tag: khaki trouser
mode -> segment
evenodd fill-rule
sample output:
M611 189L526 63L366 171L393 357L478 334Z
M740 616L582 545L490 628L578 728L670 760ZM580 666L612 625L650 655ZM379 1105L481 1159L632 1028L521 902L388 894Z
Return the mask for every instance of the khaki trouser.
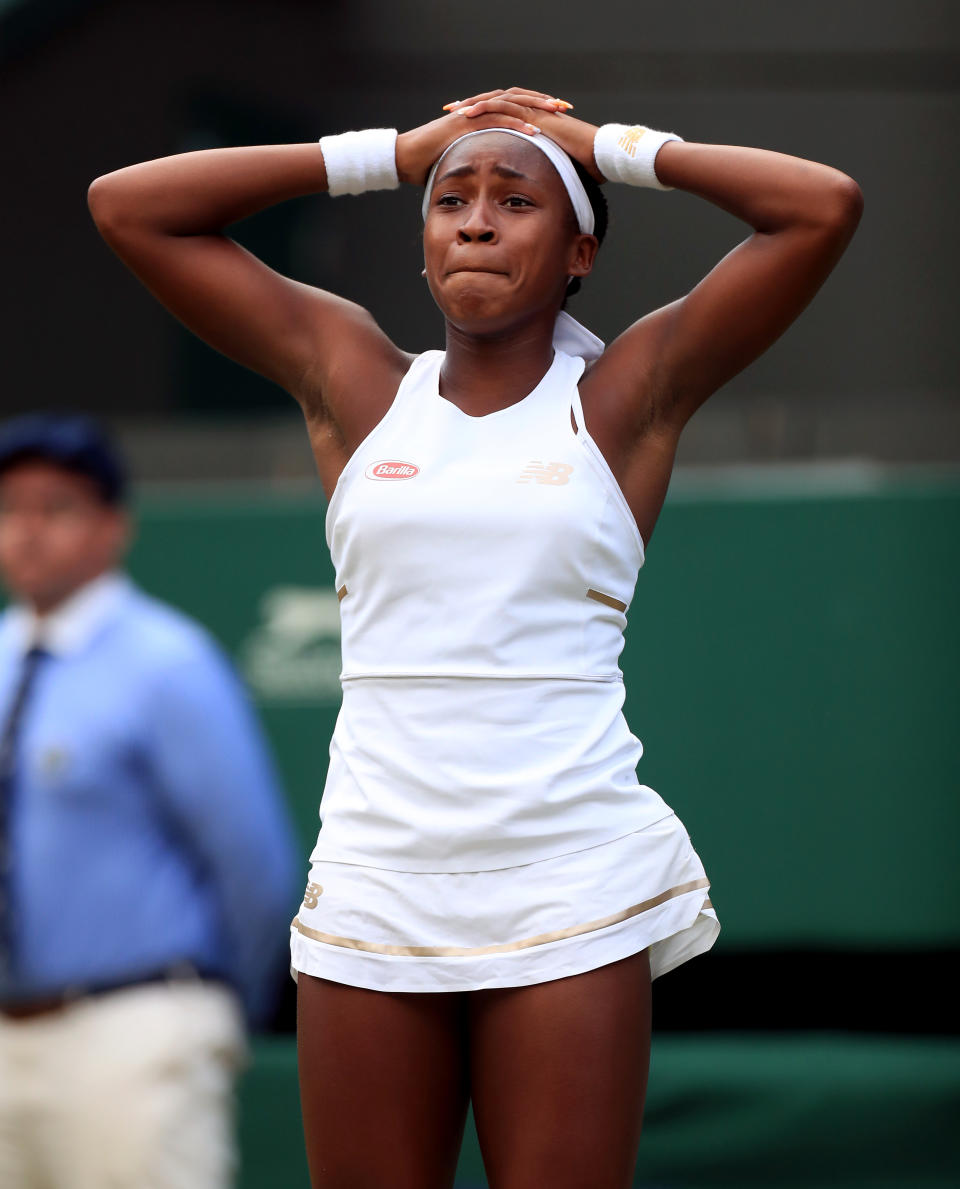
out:
M0 1185L5 1189L225 1189L232 1183L235 1161L233 1130L233 1083L245 1055L242 1019L233 994L216 984L176 982L132 987L84 999L54 1012L15 1022L0 1014Z

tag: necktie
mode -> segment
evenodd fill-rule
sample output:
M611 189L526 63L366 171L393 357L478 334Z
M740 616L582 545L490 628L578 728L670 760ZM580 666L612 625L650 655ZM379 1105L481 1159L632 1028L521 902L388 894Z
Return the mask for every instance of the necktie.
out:
M32 647L24 656L18 681L5 719L0 730L0 979L9 978L14 970L16 940L13 915L12 893L12 804L18 736L31 688L44 652L39 647Z

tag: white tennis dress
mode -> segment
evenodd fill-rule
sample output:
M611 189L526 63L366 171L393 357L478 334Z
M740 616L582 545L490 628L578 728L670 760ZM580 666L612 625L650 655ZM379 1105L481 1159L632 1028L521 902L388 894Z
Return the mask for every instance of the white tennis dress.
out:
M343 703L330 747L330 763L307 891L291 932L293 969L353 985L397 991L461 990L528 984L584 972L649 947L654 976L711 947L719 929L704 870L681 823L657 793L636 779L642 748L623 718L624 686L618 663L628 609L643 559L643 543L621 490L585 427L577 387L584 361L558 351L544 378L523 401L483 417L470 417L440 395L438 381L444 353L433 350L415 359L388 412L350 459L328 504L327 529L342 617Z

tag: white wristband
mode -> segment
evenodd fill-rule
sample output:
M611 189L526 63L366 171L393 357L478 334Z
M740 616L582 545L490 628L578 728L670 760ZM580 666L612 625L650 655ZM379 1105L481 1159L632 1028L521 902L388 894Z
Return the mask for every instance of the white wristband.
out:
M636 186L643 186L661 190L670 190L674 187L662 184L657 177L654 167L656 155L664 143L671 140L682 141L682 137L672 133L653 130L640 125L605 124L596 131L594 143L594 155L598 169L609 180Z
M319 141L325 164L328 193L333 197L380 189L395 189L400 185L395 160L397 129L369 129L322 137Z

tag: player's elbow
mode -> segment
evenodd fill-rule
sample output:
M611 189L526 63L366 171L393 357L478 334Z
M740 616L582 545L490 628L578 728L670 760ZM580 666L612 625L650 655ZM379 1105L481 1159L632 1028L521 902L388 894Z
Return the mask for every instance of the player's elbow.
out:
M88 208L95 222L99 227L106 216L111 204L111 196L110 175L101 175L93 180L90 184L87 191L87 200Z
M825 224L841 234L849 236L856 229L861 217L864 203L862 190L855 180L841 171L831 170L831 175L826 186L822 202L822 216Z
M108 240L120 233L125 225L131 222L132 202L120 176L124 171L118 171L95 178L88 188L87 195L88 209L99 231Z

